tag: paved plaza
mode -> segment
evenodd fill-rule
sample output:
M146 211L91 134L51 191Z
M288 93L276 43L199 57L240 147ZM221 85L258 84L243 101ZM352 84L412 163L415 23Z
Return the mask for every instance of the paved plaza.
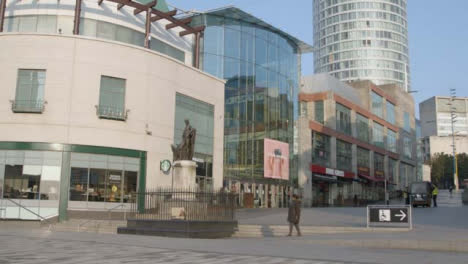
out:
M301 237L270 236L246 238L211 239L188 239L127 235L50 231L45 228L36 228L33 223L22 222L16 223L0 222L0 264L27 263L163 263L201 263L205 264L222 263L342 263L419 263L430 264L434 263L466 264L468 257L468 206L455 207L414 208L414 230L401 232L366 231L347 233L308 233ZM330 229L341 227L364 229L366 212L364 208L314 208L302 210L302 227ZM244 209L238 211L239 223L243 225L258 225L264 227L271 225L286 225L286 209Z

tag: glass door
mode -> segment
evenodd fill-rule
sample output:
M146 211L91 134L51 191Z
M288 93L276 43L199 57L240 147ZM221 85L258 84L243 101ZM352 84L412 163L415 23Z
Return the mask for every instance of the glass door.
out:
M106 180L106 201L109 202L121 202L122 194L122 178L123 174L122 171L116 170L109 170L107 171Z

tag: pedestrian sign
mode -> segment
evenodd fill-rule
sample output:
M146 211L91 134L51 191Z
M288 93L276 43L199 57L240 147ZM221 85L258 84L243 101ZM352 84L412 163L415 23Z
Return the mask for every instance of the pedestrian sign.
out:
M367 207L367 227L370 227L370 225L377 226L393 226L397 225L399 226L403 225L407 225L412 229L412 211L410 206L403 205L399 206L381 205L373 205Z

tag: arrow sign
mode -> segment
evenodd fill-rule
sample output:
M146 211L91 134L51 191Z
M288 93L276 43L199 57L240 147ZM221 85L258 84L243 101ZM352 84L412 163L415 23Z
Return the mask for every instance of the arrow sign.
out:
M401 221L402 221L406 218L406 214L401 210L400 211L401 214L395 214L396 217L401 217L400 220Z

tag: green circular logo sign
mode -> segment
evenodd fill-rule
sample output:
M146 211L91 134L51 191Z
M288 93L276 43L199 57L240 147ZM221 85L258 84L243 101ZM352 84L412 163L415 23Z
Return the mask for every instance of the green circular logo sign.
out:
M164 160L162 161L161 161L160 165L160 169L164 172L168 172L171 168L171 162L168 160Z

